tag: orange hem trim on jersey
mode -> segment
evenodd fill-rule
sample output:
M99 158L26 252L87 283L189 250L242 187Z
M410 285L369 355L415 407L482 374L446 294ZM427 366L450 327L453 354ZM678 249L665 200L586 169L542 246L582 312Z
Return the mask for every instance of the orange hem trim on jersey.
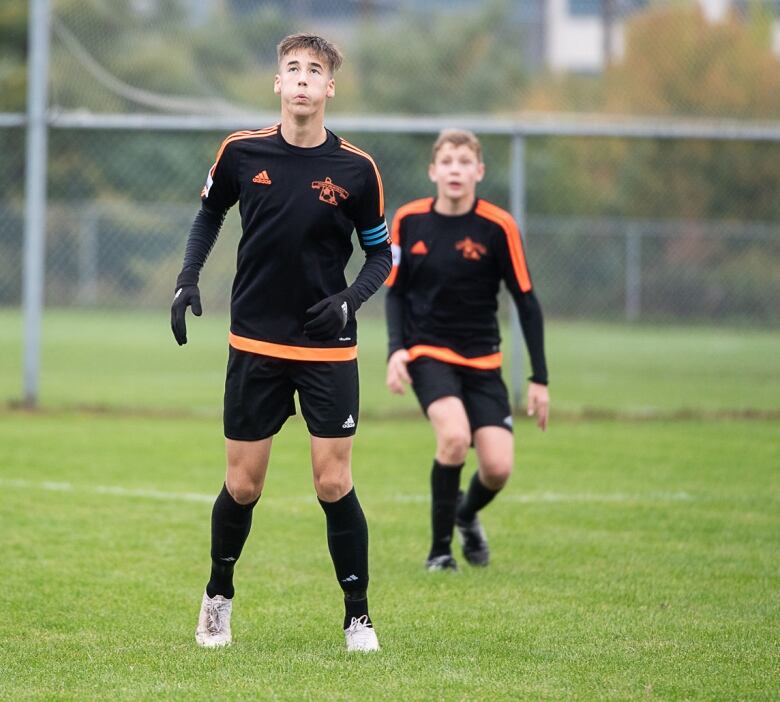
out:
M317 361L321 362L336 361L349 361L357 358L357 346L322 348L293 346L273 343L235 335L231 331L228 338L230 346L238 350L263 355L290 360L303 361Z
M342 138L341 141L341 148L365 158L370 162L374 169L377 180L379 192L379 216L384 218L384 197L383 182L378 168L374 160L367 152L363 151L354 145Z
M490 370L500 368L502 363L502 353L500 352L485 356L470 358L465 357L445 347L438 347L426 345L415 345L408 349L409 356L411 361L423 356L433 358L437 360L452 364L464 366L482 370Z
M398 208L393 219L391 230L391 241L393 245L400 246L400 225L402 220L407 216L413 214L422 214L430 211L433 201L433 197L429 197L412 201ZM386 287L392 287L396 279L398 272L398 265L393 265L385 283Z
M520 232L512 216L504 210L484 200L479 200L476 208L475 213L501 226L505 234L516 278L522 292L527 292L532 289L532 285L524 254Z

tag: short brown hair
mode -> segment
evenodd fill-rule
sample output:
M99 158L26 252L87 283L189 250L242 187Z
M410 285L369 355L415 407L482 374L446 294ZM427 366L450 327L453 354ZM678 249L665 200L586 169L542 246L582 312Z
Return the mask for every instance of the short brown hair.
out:
M483 163L482 149L480 141L474 133L468 130L450 128L441 131L432 148L432 161L434 163L438 152L446 143L450 143L456 147L466 145L474 151L480 163Z
M296 33L288 36L281 40L277 47L277 57L280 64L284 56L298 50L308 50L316 54L326 63L331 74L335 73L342 65L343 57L340 51L335 45L318 35L305 33Z

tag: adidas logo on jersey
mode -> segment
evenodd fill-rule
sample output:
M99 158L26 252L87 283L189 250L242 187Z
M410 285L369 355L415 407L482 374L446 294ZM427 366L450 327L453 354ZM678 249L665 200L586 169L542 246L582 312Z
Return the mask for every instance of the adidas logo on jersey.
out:
M259 184L270 185L272 182L266 170L263 170L253 177L253 182Z
M342 424L342 428L346 429L355 427L355 422L352 415L350 414L345 422Z
M428 248L423 240L419 240L410 248L410 253L416 255L424 255L428 254Z

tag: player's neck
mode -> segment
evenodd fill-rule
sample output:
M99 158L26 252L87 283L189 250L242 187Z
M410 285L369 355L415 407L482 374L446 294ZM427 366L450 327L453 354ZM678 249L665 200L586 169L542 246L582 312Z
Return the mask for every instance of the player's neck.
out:
M293 115L283 114L281 122L281 135L287 143L297 147L310 148L323 144L327 138L327 133L324 126L324 115L320 114L297 117Z
M455 199L440 195L436 199L434 205L434 211L445 216L457 216L467 214L473 207L477 196L473 195Z

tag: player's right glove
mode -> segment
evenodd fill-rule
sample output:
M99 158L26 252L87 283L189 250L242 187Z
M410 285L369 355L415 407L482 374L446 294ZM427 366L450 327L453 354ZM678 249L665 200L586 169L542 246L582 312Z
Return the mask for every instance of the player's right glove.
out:
M359 304L350 290L346 289L340 293L329 296L306 310L306 314L312 318L304 324L303 330L305 335L314 340L328 340L335 339L344 328L349 320L353 318Z
M197 284L199 275L196 271L186 270L181 272L177 278L176 289L171 308L171 326L175 339L180 346L187 343L185 316L186 308L191 305L193 315L201 316L202 311L199 288Z

